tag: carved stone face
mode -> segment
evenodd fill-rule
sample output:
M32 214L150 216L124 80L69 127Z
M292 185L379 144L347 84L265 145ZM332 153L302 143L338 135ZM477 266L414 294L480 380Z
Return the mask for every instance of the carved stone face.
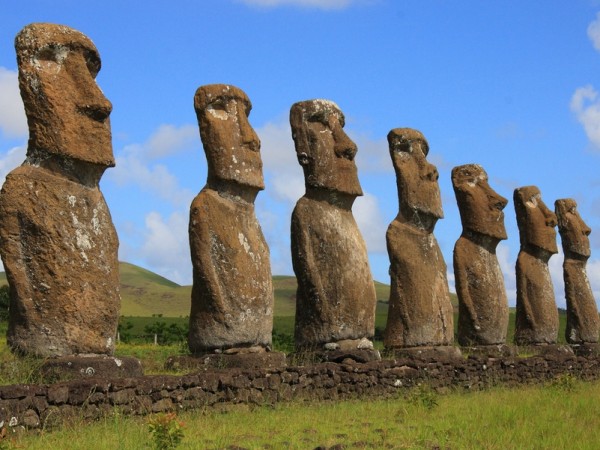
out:
M304 171L306 188L319 188L359 197L363 194L357 175L357 169L354 159L357 152L356 144L347 136L343 129L345 122L344 116L339 108L335 103L325 100L311 100L295 103L290 110L290 122L298 160Z
M387 135L390 153L396 174L400 201L400 210L404 215L408 215L415 211L422 215L426 215L435 220L443 217L443 213L438 180L439 176L436 167L428 162L426 158L429 152L429 146L423 134L416 130L408 128L398 128L390 131Z
M41 23L28 25L17 36L15 42L19 72L19 83L28 121L30 137L27 155L42 158L51 155L56 155L107 167L115 166L112 148L109 116L113 108L96 83L95 78L101 67L99 54L93 43L83 34L65 26Z
M514 194L514 203L520 237L521 246L530 245L541 249L555 255L558 251L556 241L556 232L555 228L557 223L556 215L546 206L542 200L540 190L534 186L527 186L515 189Z
M562 242L563 249L566 256L570 253L587 258L591 255L589 237L591 230L586 224L578 213L576 200L571 199L560 199L555 201L555 211L558 221L558 227Z
M194 103L202 140L208 163L208 181L226 181L260 190L264 189L264 183L260 150L260 140L248 121L248 117L252 107L250 100L241 89L228 85L216 84L199 87L195 94Z
M452 171L452 181L460 213L462 225L464 229L502 240L507 238L504 222L504 215L503 210L509 201L497 193L489 186L487 172L480 166L473 163L456 167Z

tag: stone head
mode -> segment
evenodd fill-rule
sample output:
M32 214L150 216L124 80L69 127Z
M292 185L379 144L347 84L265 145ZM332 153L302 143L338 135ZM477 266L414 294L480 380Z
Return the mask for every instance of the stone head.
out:
M96 83L95 79L101 67L100 56L92 41L79 31L61 25L42 23L34 23L23 28L16 37L15 44L19 73L19 84L29 127L28 159L42 159L54 156L90 163L104 168L115 166L112 148L109 116L113 107Z
M208 179L209 183L227 182L254 189L258 191L264 189L264 183L260 150L260 140L248 120L252 105L247 95L240 89L230 85L214 84L199 87L195 93L194 104L200 131L201 138L208 163Z
M555 254L558 252L556 240L556 230L557 220L556 216L545 204L542 200L540 190L534 186L527 186L515 189L513 198L520 238L521 247L532 246L545 251L551 254Z
M434 223L438 219L443 218L443 211L438 181L439 175L436 167L426 160L429 150L429 145L423 134L417 130L406 128L397 128L390 131L387 137L389 145L389 149L396 175L399 195L400 210L403 215L408 215L416 213L421 216L428 216Z
M504 222L504 215L503 210L507 204L507 199L498 194L489 186L487 172L478 164L468 164L453 168L451 175L452 182L459 209L462 225L465 229L500 240L507 238Z
M561 236L563 249L566 256L573 255L577 255L587 259L591 254L589 237L591 230L586 224L578 213L576 200L572 199L560 199L555 201L555 211L558 223L558 229Z
M358 178L356 165L354 159L357 152L357 146L347 135L344 131L345 119L343 114L336 104L327 100L316 99L295 103L290 109L290 122L298 160L304 171L306 188L320 188L354 196L362 196L362 191Z

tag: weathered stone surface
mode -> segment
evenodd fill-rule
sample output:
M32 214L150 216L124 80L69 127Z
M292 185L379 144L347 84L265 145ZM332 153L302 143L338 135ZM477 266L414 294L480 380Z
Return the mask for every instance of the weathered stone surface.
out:
M194 102L201 136L208 164L207 184L193 201L190 213L189 233L193 268L193 283L190 322L189 347L192 352L198 354L220 349L257 346L270 347L274 300L268 248L255 214L254 201L258 192L264 188L260 150L260 141L247 120L252 105L245 93L238 88L227 85L209 85L200 87L196 92Z
M480 166L473 163L456 167L452 171L452 181L459 209L463 230L454 248L454 270L456 291L459 303L458 342L463 346L486 346L506 343L509 314L508 304L502 272L496 256L496 248L499 242L507 238L504 222L504 209L508 201L489 186L487 172Z
M169 357L165 363L165 368L171 370L193 370L213 368L219 369L230 368L252 369L257 368L267 369L268 368L278 368L286 365L286 354L279 352L268 352L264 351L253 353L243 353L229 354L221 353L205 354L201 356L177 356Z
M388 317L384 338L386 348L452 345L453 341L453 314L446 274L446 265L433 232L436 223L443 215L436 167L426 160L429 149L426 139L419 131L407 128L397 128L388 133L389 148L397 178L399 202L399 214L389 226L386 235L390 264L391 285Z
M79 355L47 359L40 367L38 371L42 379L46 382L52 382L82 378L101 377L138 377L143 375L143 370L140 362L137 358L127 357L97 356L83 356Z
M357 150L356 146L344 132L344 116L338 106L328 100L309 100L294 104L290 111L290 122L298 160L304 171L306 193L297 203L292 215L291 228L292 263L298 282L296 303L295 342L297 350L311 349L344 340L356 340L357 346L363 338L371 339L374 333L376 295L368 260L366 246L352 214L351 207L356 197L362 195L354 159Z
M600 321L597 307L587 274L586 269L587 261L591 254L589 235L591 231L578 213L576 200L571 199L560 199L555 201L555 211L558 221L558 227L561 237L564 256L563 269L567 307L566 341L571 344L587 344L598 343L600 328Z
M15 43L19 68L19 83L28 121L30 136L25 163L7 176L0 197L0 251L10 287L10 310L8 342L13 351L47 357L84 353L113 354L120 303L117 253L118 240L107 205L97 185L106 167L114 166L109 118L112 107L94 81L100 67L100 59L94 44L80 32L64 26L49 24L31 24L18 33Z
M538 188L533 185L514 189L514 204L520 236L520 250L516 265L517 297L515 336L515 344L520 345L553 344L557 343L559 322L553 287L548 265L549 258L558 251L556 243L556 216L543 202Z

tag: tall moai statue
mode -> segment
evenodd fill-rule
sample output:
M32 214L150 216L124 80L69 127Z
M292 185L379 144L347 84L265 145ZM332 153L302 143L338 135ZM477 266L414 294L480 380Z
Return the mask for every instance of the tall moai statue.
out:
M520 251L518 255L516 266L517 300L516 311L515 344L522 345L556 344L558 336L559 321L553 286L548 266L549 257L558 252L556 241L556 228L557 220L555 214L549 210L542 200L540 190L533 185L514 189L514 204L520 238Z
M579 214L576 201L572 199L560 199L555 201L555 211L558 221L558 227L561 238L564 255L563 270L567 308L566 341L570 344L576 345L597 344L599 339L600 323L597 307L587 274L586 269L587 261L591 254L589 238L591 231Z
M191 204L189 228L189 235L193 268L193 282L189 334L189 347L193 355L224 351L233 354L251 352L263 353L271 347L274 299L270 263L269 250L256 216L254 202L257 195L264 187L259 138L247 120L252 106L246 94L237 87L221 84L201 86L195 93L194 104L208 167L207 183Z
M453 353L453 308L451 303L444 259L433 233L436 222L443 216L437 168L426 160L429 150L428 142L420 131L408 128L396 128L388 134L389 149L396 175L399 201L399 213L389 226L386 235L390 266L391 286L388 317L384 338L385 348L398 349L432 347Z
M368 260L366 246L353 216L351 208L356 197L362 195L354 158L357 152L357 147L344 131L345 118L338 106L330 101L317 99L295 103L290 110L290 122L298 160L304 171L306 193L298 201L292 214L291 231L292 263L298 282L296 301L295 343L297 350L371 350L375 316L376 294Z
M118 259L118 239L106 202L99 188L99 180L106 169L115 165L112 149L109 117L112 107L94 80L101 67L98 51L90 39L78 31L61 25L37 23L24 27L15 39L19 75L19 84L29 127L29 139L26 158L23 164L8 175L0 194L0 250L10 288L10 309L8 343L14 352L46 357L85 354L111 355L114 350L120 306Z
M453 168L451 178L460 214L463 231L454 248L454 270L456 291L459 303L458 341L461 346L489 346L505 344L506 340L509 316L509 310L503 276L496 254L496 248L500 241L507 239L503 210L507 204L507 199L498 194L489 186L487 172L478 164L468 164Z

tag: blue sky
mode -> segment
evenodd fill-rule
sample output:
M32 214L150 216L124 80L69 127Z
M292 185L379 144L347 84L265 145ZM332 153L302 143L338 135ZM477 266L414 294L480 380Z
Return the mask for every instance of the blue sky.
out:
M32 22L54 22L77 28L92 39L100 51L103 67L96 81L114 105L111 120L117 168L107 170L101 184L120 237L120 259L138 264L183 284L192 283L187 230L189 205L206 181L206 166L193 109L193 95L198 86L213 83L230 83L246 91L254 106L249 119L261 139L267 189L257 196L257 213L271 249L273 274L292 274L289 244L289 223L292 207L303 192L303 176L295 157L288 121L289 108L294 102L314 98L333 99L346 114L346 130L358 145L357 165L365 196L357 200L353 209L368 246L374 278L389 283L384 230L397 213L397 191L385 135L394 127L415 127L430 140L430 160L438 166L445 213L435 232L446 259L452 289L452 249L462 230L450 179L452 166L478 162L488 171L491 186L511 201L505 210L509 239L497 247L510 301L514 305L514 265L520 244L511 196L516 186L537 185L549 207L558 198L573 197L578 201L580 213L594 231L588 271L596 296L600 300L600 13L599 0L510 0L501 1L452 0L241 0L103 1L31 0L24 2L0 1L0 179L23 161L28 133L17 88L14 37L23 26ZM550 259L558 305L563 306L561 254Z

